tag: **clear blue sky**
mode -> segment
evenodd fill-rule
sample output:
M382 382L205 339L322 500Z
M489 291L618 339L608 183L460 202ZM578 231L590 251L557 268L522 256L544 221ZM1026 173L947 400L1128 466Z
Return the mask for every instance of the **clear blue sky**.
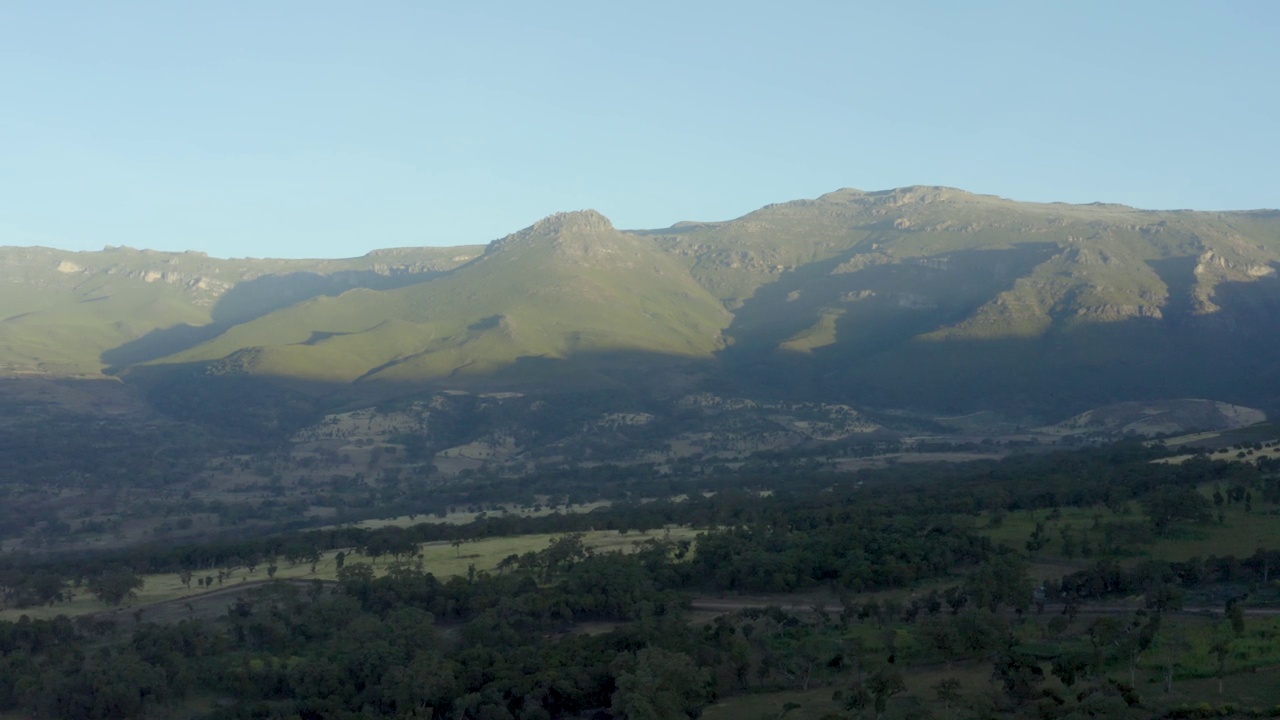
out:
M234 256L331 257L358 255L376 247L485 243L556 211L595 207L621 227L664 227L679 220L726 220L761 206L847 187L881 189L912 184L941 184L1023 200L1123 203L1152 208L1232 209L1280 206L1280 1L986 2L427 2L15 2L0 5L0 243L90 249L116 244Z

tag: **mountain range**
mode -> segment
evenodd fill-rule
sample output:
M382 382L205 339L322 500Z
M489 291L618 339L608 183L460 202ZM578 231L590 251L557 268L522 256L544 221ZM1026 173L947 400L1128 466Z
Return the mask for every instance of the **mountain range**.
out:
M1107 403L1192 397L1272 409L1280 407L1280 211L1153 211L1108 204L1024 203L937 186L873 192L843 189L812 199L770 205L731 221L681 223L658 230L620 230L594 210L556 214L485 246L389 249L345 260L214 259L198 253L169 253L118 247L90 253L26 247L0 247L0 373L16 376L117 376L130 383L243 377L314 397L376 400L430 390L497 390L539 393L598 390L668 397L708 390L744 397L848 403L862 407L943 412L997 411L1059 420Z

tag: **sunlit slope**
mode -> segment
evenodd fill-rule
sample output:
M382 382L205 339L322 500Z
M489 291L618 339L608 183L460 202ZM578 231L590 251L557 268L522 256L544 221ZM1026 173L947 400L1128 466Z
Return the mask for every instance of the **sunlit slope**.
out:
M215 339L165 362L216 361L218 370L349 382L358 380L421 381L457 375L492 373L522 358L576 360L636 353L706 358L721 347L720 331L731 319L721 304L694 281L682 264L645 237L619 232L600 214L590 211L555 215L492 244L482 257L444 276L425 283L388 291L355 291L310 301L233 328Z
M684 222L663 230L619 231L594 211L556 215L483 248L406 248L340 261L212 260L201 256L116 249L102 253L65 253L36 249L0 249L0 370L86 371L194 363L199 372L317 380L336 383L452 381L530 387L575 387L608 362L616 379L669 362L699 359L686 381L706 379L742 394L938 410L1016 409L1054 420L1112 402L1193 397L1256 407L1280 408L1280 211L1234 212L1148 211L1121 206L1024 203L937 186L872 192L844 189L820 197L772 205L727 222Z
M0 248L0 371L60 374L94 374L111 365L123 365L180 348L186 338L196 338L308 298L362 286L391 287L425 279L477 256L481 248L416 248L381 251L359 258L332 260L218 259L198 253L170 253L114 247L98 252L72 252L43 248ZM171 336L157 339L156 334L167 332Z
M10 369L59 373L96 373L102 368L101 353L143 335L152 330L186 323L198 325L208 323L221 283L201 272L210 259L194 255L146 253L125 249L113 249L98 253L74 253L41 248L4 248L0 250L0 350L0 366Z

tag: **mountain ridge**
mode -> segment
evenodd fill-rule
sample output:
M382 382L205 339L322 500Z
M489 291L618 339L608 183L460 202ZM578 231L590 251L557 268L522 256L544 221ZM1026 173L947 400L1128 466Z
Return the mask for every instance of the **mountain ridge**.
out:
M1262 330L1280 321L1280 210L1217 212L1142 210L1114 204L1027 203L945 187L921 185L877 191L842 188L814 198L771 204L729 221L677 223L658 230L621 230L595 209L556 213L479 248L393 248L343 260L216 260L204 256L115 248L96 253L0 247L0 369L121 373L167 365L276 378L295 377L339 385L379 382L428 387L487 382L545 391L623 382L646 363L689 362L692 374L763 392L876 404L970 408L984 403L1077 412L1107 402L1193 396L1254 405L1274 402L1276 346Z

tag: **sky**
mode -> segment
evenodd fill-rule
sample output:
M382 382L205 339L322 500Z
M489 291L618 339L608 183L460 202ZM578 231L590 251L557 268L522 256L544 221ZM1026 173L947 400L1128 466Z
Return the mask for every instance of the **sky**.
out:
M0 4L0 243L93 251L107 245L202 251L218 257L349 257L387 246L486 244L556 211L595 208L622 228L661 228L683 220L725 220L771 203L819 195L843 187L877 190L916 184L945 185L1019 200L1122 203L1146 208L1243 209L1280 207L1280 3L1269 0L812 2L696 1L598 2L324 2L170 2L15 0Z

